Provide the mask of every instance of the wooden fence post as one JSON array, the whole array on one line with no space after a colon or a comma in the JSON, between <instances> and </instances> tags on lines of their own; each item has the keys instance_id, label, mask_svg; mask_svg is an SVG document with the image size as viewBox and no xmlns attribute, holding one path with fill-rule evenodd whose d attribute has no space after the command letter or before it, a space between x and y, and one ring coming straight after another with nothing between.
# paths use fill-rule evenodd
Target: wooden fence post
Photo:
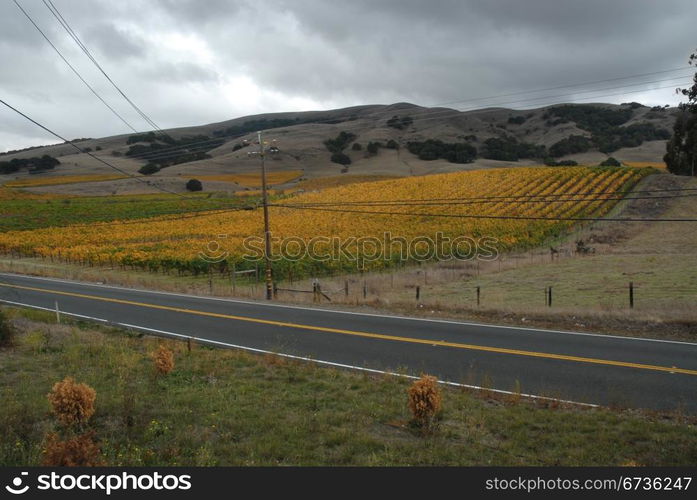
<instances>
[{"instance_id":1,"label":"wooden fence post","mask_svg":"<svg viewBox=\"0 0 697 500\"><path fill-rule=\"evenodd\" d=\"M480 304L480 294L481 290L480 286L477 286L476 289L476 295L477 305L479 308Z\"/></svg>"},{"instance_id":2,"label":"wooden fence post","mask_svg":"<svg viewBox=\"0 0 697 500\"><path fill-rule=\"evenodd\" d=\"M634 306L634 287L633 282L630 282L629 285L629 302L630 308L633 308Z\"/></svg>"},{"instance_id":3,"label":"wooden fence post","mask_svg":"<svg viewBox=\"0 0 697 500\"><path fill-rule=\"evenodd\" d=\"M420 299L420 286L416 286L416 301L418 302Z\"/></svg>"}]
</instances>

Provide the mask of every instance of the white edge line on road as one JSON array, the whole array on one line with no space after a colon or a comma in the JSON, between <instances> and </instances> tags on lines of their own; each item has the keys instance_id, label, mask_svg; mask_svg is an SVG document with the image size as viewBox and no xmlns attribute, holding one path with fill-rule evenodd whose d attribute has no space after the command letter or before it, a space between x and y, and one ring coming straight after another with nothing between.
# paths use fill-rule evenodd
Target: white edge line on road
<instances>
[{"instance_id":1,"label":"white edge line on road","mask_svg":"<svg viewBox=\"0 0 697 500\"><path fill-rule=\"evenodd\" d=\"M125 287L62 279L27 275L12 273L0 272L0 276L7 276L20 278L50 281L68 284L80 285L141 293L172 296L243 304L266 307L272 307L351 315L436 323L489 328L498 328L514 330L530 333L548 333L605 338L633 341L653 342L697 346L697 342L691 342L626 336L536 328L470 322L391 315L308 307L293 305L244 300L240 299L204 296L188 294Z\"/></svg>"},{"instance_id":2,"label":"white edge line on road","mask_svg":"<svg viewBox=\"0 0 697 500\"><path fill-rule=\"evenodd\" d=\"M414 380L419 380L417 376L339 363L266 350L217 341L161 330L103 319L79 314L60 311L60 314L96 321L111 326L117 326L149 332L161 335L193 340L202 343L211 344L223 347L237 349L262 354L269 354L291 359L339 368L404 378ZM448 381L439 380L438 382L443 385L480 391L488 391L500 394L522 397L526 399L548 401L594 408L599 408L601 405L536 395L483 387L479 386ZM0 299L1 303L53 312L56 310L54 309Z\"/></svg>"}]
</instances>

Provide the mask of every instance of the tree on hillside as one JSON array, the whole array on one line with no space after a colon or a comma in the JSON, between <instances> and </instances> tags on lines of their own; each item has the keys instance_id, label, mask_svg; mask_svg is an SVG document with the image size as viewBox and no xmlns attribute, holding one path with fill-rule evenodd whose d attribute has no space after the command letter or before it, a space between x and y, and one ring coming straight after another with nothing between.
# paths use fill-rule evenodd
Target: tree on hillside
<instances>
[{"instance_id":1,"label":"tree on hillside","mask_svg":"<svg viewBox=\"0 0 697 500\"><path fill-rule=\"evenodd\" d=\"M599 166L608 167L620 167L622 163L613 157L609 157L599 164Z\"/></svg>"},{"instance_id":2,"label":"tree on hillside","mask_svg":"<svg viewBox=\"0 0 697 500\"><path fill-rule=\"evenodd\" d=\"M138 170L139 173L143 175L151 175L158 172L161 168L156 164L152 163L148 163L142 167Z\"/></svg>"},{"instance_id":3,"label":"tree on hillside","mask_svg":"<svg viewBox=\"0 0 697 500\"><path fill-rule=\"evenodd\" d=\"M351 160L349 156L341 152L336 152L331 155L331 161L342 165L347 165L351 164Z\"/></svg>"},{"instance_id":4,"label":"tree on hillside","mask_svg":"<svg viewBox=\"0 0 697 500\"><path fill-rule=\"evenodd\" d=\"M687 97L687 102L679 105L680 111L673 128L673 135L667 144L667 150L664 160L670 172L679 175L695 175L697 166L697 72L693 78L693 85L689 88L676 90ZM691 66L697 59L697 51L688 58Z\"/></svg>"},{"instance_id":5,"label":"tree on hillside","mask_svg":"<svg viewBox=\"0 0 697 500\"><path fill-rule=\"evenodd\" d=\"M200 181L196 179L190 179L186 184L186 189L193 192L198 191L202 191L203 187L201 181Z\"/></svg>"}]
</instances>

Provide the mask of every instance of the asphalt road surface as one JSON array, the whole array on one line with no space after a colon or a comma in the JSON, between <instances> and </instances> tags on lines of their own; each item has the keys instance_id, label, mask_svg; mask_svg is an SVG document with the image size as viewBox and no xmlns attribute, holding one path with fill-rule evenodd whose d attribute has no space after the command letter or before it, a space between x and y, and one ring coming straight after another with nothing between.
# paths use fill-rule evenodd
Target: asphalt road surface
<instances>
[{"instance_id":1,"label":"asphalt road surface","mask_svg":"<svg viewBox=\"0 0 697 500\"><path fill-rule=\"evenodd\" d=\"M80 315L161 335L193 337L219 345L280 353L353 367L418 375L425 373L436 375L441 380L473 386L593 404L660 409L680 409L697 414L697 344L469 323L366 314L318 308L299 307L269 303L190 296L0 273L0 301L54 310L56 303L63 314Z\"/></svg>"}]
</instances>

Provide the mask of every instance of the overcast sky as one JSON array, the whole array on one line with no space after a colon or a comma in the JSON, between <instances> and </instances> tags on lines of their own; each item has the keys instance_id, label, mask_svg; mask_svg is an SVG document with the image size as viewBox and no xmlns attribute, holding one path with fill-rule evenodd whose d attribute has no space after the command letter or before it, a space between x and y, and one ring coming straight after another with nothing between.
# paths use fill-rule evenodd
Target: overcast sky
<instances>
[{"instance_id":1,"label":"overcast sky","mask_svg":"<svg viewBox=\"0 0 697 500\"><path fill-rule=\"evenodd\" d=\"M52 0L54 4L101 65L126 94L162 128L203 124L263 112L328 109L363 104L410 102L424 106L446 103L457 110L496 104L522 109L563 101L641 102L649 105L677 104L674 88L692 74L686 60L697 47L694 24L697 14L697 2L690 0L254 0ZM11 0L0 0L0 98L68 138L104 136L131 132L78 79ZM42 30L107 102L138 130L148 130L148 126L126 103L73 42L41 0L18 0ZM53 142L50 136L0 105L0 151ZM518 94L522 92L608 79L605 83ZM684 70L616 80L621 77L678 69ZM595 93L581 93L589 88L598 89Z\"/></svg>"}]
</instances>

